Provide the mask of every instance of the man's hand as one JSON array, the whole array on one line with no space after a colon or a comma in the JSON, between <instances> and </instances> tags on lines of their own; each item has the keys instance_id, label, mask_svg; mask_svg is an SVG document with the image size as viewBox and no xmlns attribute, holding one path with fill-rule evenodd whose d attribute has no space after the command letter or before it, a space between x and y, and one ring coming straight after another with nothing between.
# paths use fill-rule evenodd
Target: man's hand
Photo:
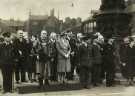
<instances>
[{"instance_id":1,"label":"man's hand","mask_svg":"<svg viewBox=\"0 0 135 96\"><path fill-rule=\"evenodd\" d=\"M54 60L54 58L51 58L52 63Z\"/></svg>"},{"instance_id":2,"label":"man's hand","mask_svg":"<svg viewBox=\"0 0 135 96\"><path fill-rule=\"evenodd\" d=\"M39 55L37 55L37 59L39 60Z\"/></svg>"},{"instance_id":3,"label":"man's hand","mask_svg":"<svg viewBox=\"0 0 135 96\"><path fill-rule=\"evenodd\" d=\"M68 58L68 54L67 55L66 53L65 58Z\"/></svg>"},{"instance_id":4,"label":"man's hand","mask_svg":"<svg viewBox=\"0 0 135 96\"><path fill-rule=\"evenodd\" d=\"M14 59L15 63L16 62L20 61L18 59Z\"/></svg>"},{"instance_id":5,"label":"man's hand","mask_svg":"<svg viewBox=\"0 0 135 96\"><path fill-rule=\"evenodd\" d=\"M75 52L71 52L71 55L74 56Z\"/></svg>"},{"instance_id":6,"label":"man's hand","mask_svg":"<svg viewBox=\"0 0 135 96\"><path fill-rule=\"evenodd\" d=\"M22 55L22 51L19 50L19 54Z\"/></svg>"},{"instance_id":7,"label":"man's hand","mask_svg":"<svg viewBox=\"0 0 135 96\"><path fill-rule=\"evenodd\" d=\"M122 63L123 66L126 66L126 63Z\"/></svg>"}]
</instances>

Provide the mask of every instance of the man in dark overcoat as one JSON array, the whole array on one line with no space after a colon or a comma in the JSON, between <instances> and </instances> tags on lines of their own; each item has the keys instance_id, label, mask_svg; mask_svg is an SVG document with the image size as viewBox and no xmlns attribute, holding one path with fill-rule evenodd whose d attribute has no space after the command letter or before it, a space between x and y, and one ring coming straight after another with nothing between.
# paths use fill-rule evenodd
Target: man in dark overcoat
<instances>
[{"instance_id":1,"label":"man in dark overcoat","mask_svg":"<svg viewBox=\"0 0 135 96\"><path fill-rule=\"evenodd\" d=\"M78 60L79 58L80 69L79 67L80 81L81 83L84 88L88 88L88 90L91 86L91 79L92 73L91 75L92 69L91 70L92 66L92 48L91 39L85 38L83 38L83 40L79 48L79 56Z\"/></svg>"},{"instance_id":2,"label":"man in dark overcoat","mask_svg":"<svg viewBox=\"0 0 135 96\"><path fill-rule=\"evenodd\" d=\"M39 57L38 56L39 62L38 66L39 64L39 70L38 68L39 73L38 71L39 77L38 75L39 83L39 87L41 88L45 87L42 85L49 85L50 70L49 60L50 60L49 56L48 43L47 31L46 30L42 30L41 32L40 41L38 53Z\"/></svg>"},{"instance_id":3,"label":"man in dark overcoat","mask_svg":"<svg viewBox=\"0 0 135 96\"><path fill-rule=\"evenodd\" d=\"M20 77L20 75L21 75L21 82L26 82L26 77L25 72L26 74L26 68L27 54L27 46L26 41L23 37L23 31L21 30L18 31L19 38L16 38L13 43L15 51L15 55L18 59L16 62L16 63L15 78L17 83L19 83ZM22 73L20 74L18 73Z\"/></svg>"},{"instance_id":4,"label":"man in dark overcoat","mask_svg":"<svg viewBox=\"0 0 135 96\"><path fill-rule=\"evenodd\" d=\"M125 38L124 40L124 44L121 45L120 55L121 63L122 67L121 65L121 69L123 77L127 79L128 86L129 85L133 85L134 83L133 79L135 75L135 63L134 65L135 59L135 47L133 39L132 42L129 38Z\"/></svg>"},{"instance_id":5,"label":"man in dark overcoat","mask_svg":"<svg viewBox=\"0 0 135 96\"><path fill-rule=\"evenodd\" d=\"M8 92L12 92L13 90L13 76L14 62L15 58L14 57L14 53L13 49L14 50L11 42L10 33L5 33L3 34L4 38L4 43L1 45L0 50L0 61L2 73L3 81L3 91L4 93Z\"/></svg>"},{"instance_id":6,"label":"man in dark overcoat","mask_svg":"<svg viewBox=\"0 0 135 96\"><path fill-rule=\"evenodd\" d=\"M103 60L105 64L104 63L106 75L106 86L109 87L114 85L115 71L115 65L114 61L115 57L115 50L113 45L114 43L114 39L110 38L111 39L106 40L103 50Z\"/></svg>"},{"instance_id":7,"label":"man in dark overcoat","mask_svg":"<svg viewBox=\"0 0 135 96\"><path fill-rule=\"evenodd\" d=\"M93 60L92 73L92 81L94 86L98 86L100 82L101 78L101 66L102 60L101 51L101 47L100 47L98 39L94 39L93 41L92 54Z\"/></svg>"},{"instance_id":8,"label":"man in dark overcoat","mask_svg":"<svg viewBox=\"0 0 135 96\"><path fill-rule=\"evenodd\" d=\"M28 38L25 40L27 41L26 44L26 49L27 47L26 54L26 63L25 64L27 65L26 70L28 73L28 78L32 83L33 81L32 75L33 71L33 63L32 65L33 61L32 58L33 60L32 47L32 43L30 39Z\"/></svg>"}]
</instances>

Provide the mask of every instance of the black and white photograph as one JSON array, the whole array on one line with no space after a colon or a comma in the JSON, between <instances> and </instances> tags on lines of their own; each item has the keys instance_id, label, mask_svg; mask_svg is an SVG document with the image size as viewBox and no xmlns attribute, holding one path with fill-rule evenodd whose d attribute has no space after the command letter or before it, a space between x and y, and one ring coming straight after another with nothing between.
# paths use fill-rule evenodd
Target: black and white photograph
<instances>
[{"instance_id":1,"label":"black and white photograph","mask_svg":"<svg viewBox=\"0 0 135 96\"><path fill-rule=\"evenodd\" d=\"M135 96L135 0L0 0L0 96Z\"/></svg>"}]
</instances>

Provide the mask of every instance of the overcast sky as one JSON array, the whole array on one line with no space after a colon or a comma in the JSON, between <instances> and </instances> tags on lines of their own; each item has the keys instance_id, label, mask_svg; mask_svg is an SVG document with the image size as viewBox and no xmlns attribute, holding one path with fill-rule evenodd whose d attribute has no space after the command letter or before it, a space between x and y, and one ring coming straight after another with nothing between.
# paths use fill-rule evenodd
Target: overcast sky
<instances>
[{"instance_id":1,"label":"overcast sky","mask_svg":"<svg viewBox=\"0 0 135 96\"><path fill-rule=\"evenodd\" d=\"M68 16L73 17L82 17L84 21L90 14L90 10L98 10L100 6L100 1L102 0L0 0L0 18L5 19L13 18L18 19L24 20L28 18L28 14L30 9L31 9L32 14L43 14L41 15L48 14L49 16L49 10L53 8L55 8L55 15L58 16L58 10L59 12L60 18L63 19Z\"/></svg>"}]
</instances>

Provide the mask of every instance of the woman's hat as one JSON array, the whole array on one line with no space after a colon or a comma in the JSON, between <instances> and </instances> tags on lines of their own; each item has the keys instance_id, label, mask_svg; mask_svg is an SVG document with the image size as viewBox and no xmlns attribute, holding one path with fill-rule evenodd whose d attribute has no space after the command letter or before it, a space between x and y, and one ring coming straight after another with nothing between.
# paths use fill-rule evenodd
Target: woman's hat
<instances>
[{"instance_id":1,"label":"woman's hat","mask_svg":"<svg viewBox=\"0 0 135 96\"><path fill-rule=\"evenodd\" d=\"M83 39L83 40L94 39L98 38L98 36L93 34L94 33L85 33Z\"/></svg>"},{"instance_id":2,"label":"woman's hat","mask_svg":"<svg viewBox=\"0 0 135 96\"><path fill-rule=\"evenodd\" d=\"M2 37L0 37L0 42L3 42L4 40L4 38Z\"/></svg>"},{"instance_id":3,"label":"woman's hat","mask_svg":"<svg viewBox=\"0 0 135 96\"><path fill-rule=\"evenodd\" d=\"M5 37L10 37L11 35L11 33L10 32L6 32L2 34L4 38Z\"/></svg>"},{"instance_id":4,"label":"woman's hat","mask_svg":"<svg viewBox=\"0 0 135 96\"><path fill-rule=\"evenodd\" d=\"M68 34L64 31L60 33L60 36L64 36Z\"/></svg>"}]
</instances>

